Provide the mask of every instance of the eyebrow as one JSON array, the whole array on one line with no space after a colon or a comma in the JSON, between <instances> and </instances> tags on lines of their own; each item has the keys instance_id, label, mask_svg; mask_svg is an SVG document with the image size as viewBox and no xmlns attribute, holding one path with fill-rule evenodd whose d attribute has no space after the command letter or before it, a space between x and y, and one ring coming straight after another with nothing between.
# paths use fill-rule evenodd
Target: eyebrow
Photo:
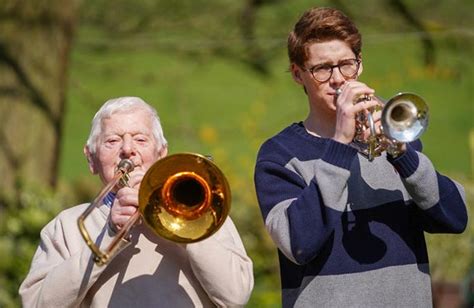
<instances>
[{"instance_id":1,"label":"eyebrow","mask_svg":"<svg viewBox=\"0 0 474 308\"><path fill-rule=\"evenodd\" d=\"M345 58L340 60L336 63L338 64L334 64L331 62L324 62L317 64L311 66L311 68L314 68L320 66L330 66L337 65L342 62L345 61L355 59L357 58Z\"/></svg>"},{"instance_id":2,"label":"eyebrow","mask_svg":"<svg viewBox=\"0 0 474 308\"><path fill-rule=\"evenodd\" d=\"M113 136L117 136L121 138L123 138L124 135L129 134L133 137L138 136L136 135L141 135L149 137L154 135L151 133L144 132L140 131L136 131L134 132L127 132L123 133L121 132L105 133L101 135L105 138L107 138Z\"/></svg>"}]
</instances>

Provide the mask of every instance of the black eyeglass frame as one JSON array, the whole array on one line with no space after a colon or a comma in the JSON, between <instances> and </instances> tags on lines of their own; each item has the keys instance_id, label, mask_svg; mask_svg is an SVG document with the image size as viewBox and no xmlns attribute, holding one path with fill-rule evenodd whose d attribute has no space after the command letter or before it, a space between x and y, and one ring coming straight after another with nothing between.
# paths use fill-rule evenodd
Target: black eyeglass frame
<instances>
[{"instance_id":1,"label":"black eyeglass frame","mask_svg":"<svg viewBox=\"0 0 474 308\"><path fill-rule=\"evenodd\" d=\"M356 76L358 72L360 67L361 61L360 59L355 58L353 59L346 59L341 61L337 64L333 65L325 65L327 64L321 65L316 65L308 69L304 68L302 69L311 73L311 75L315 81L323 83L328 81L332 76L334 68L336 68L337 67L342 76L347 79L351 79L355 77ZM345 64L346 61L355 61L356 63L356 69L354 73L350 76L348 76L341 71L341 65ZM314 73L315 69L326 67L330 68L330 73L327 79L323 80L320 80L316 78Z\"/></svg>"}]
</instances>

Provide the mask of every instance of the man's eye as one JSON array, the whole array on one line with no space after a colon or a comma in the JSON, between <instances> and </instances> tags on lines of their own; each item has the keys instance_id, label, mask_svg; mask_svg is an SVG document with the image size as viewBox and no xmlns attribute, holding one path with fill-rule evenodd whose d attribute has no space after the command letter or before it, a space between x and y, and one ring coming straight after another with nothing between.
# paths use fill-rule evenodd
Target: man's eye
<instances>
[{"instance_id":1,"label":"man's eye","mask_svg":"<svg viewBox=\"0 0 474 308\"><path fill-rule=\"evenodd\" d=\"M106 143L111 145L116 144L120 141L117 139L108 139L106 142Z\"/></svg>"},{"instance_id":2,"label":"man's eye","mask_svg":"<svg viewBox=\"0 0 474 308\"><path fill-rule=\"evenodd\" d=\"M315 66L314 71L329 71L331 70L331 66L327 65L322 66L316 67Z\"/></svg>"},{"instance_id":3,"label":"man's eye","mask_svg":"<svg viewBox=\"0 0 474 308\"><path fill-rule=\"evenodd\" d=\"M340 62L339 65L340 66L352 66L354 63L350 61L342 61L344 62Z\"/></svg>"},{"instance_id":4,"label":"man's eye","mask_svg":"<svg viewBox=\"0 0 474 308\"><path fill-rule=\"evenodd\" d=\"M137 137L136 136L135 141L142 143L147 142L148 140L147 138L143 137Z\"/></svg>"}]
</instances>

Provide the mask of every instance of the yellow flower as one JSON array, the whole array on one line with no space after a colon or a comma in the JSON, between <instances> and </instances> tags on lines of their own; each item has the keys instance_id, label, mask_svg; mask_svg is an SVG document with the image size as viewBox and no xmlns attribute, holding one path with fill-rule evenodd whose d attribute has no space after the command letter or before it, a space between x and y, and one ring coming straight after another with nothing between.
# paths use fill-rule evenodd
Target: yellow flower
<instances>
[{"instance_id":1,"label":"yellow flower","mask_svg":"<svg viewBox=\"0 0 474 308\"><path fill-rule=\"evenodd\" d=\"M201 126L199 132L199 136L202 141L203 142L207 144L215 144L218 140L218 133L215 127L207 125L203 125L205 126Z\"/></svg>"}]
</instances>

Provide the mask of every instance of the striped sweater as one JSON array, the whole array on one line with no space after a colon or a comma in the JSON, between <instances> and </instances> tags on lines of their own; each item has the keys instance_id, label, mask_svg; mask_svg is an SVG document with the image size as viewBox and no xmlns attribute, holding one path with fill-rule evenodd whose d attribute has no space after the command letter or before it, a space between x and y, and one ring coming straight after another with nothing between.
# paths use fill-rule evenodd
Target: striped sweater
<instances>
[{"instance_id":1,"label":"striped sweater","mask_svg":"<svg viewBox=\"0 0 474 308\"><path fill-rule=\"evenodd\" d=\"M421 153L421 142L417 141L407 145L407 152L395 159L382 155L370 163L350 146L308 134L301 122L291 125L263 144L258 154L255 172L255 183L258 200L267 230L278 248L281 278L283 307L432 307L432 301L428 259L424 233L462 233L467 224L467 215L462 186L437 172L428 158Z\"/></svg>"}]
</instances>

